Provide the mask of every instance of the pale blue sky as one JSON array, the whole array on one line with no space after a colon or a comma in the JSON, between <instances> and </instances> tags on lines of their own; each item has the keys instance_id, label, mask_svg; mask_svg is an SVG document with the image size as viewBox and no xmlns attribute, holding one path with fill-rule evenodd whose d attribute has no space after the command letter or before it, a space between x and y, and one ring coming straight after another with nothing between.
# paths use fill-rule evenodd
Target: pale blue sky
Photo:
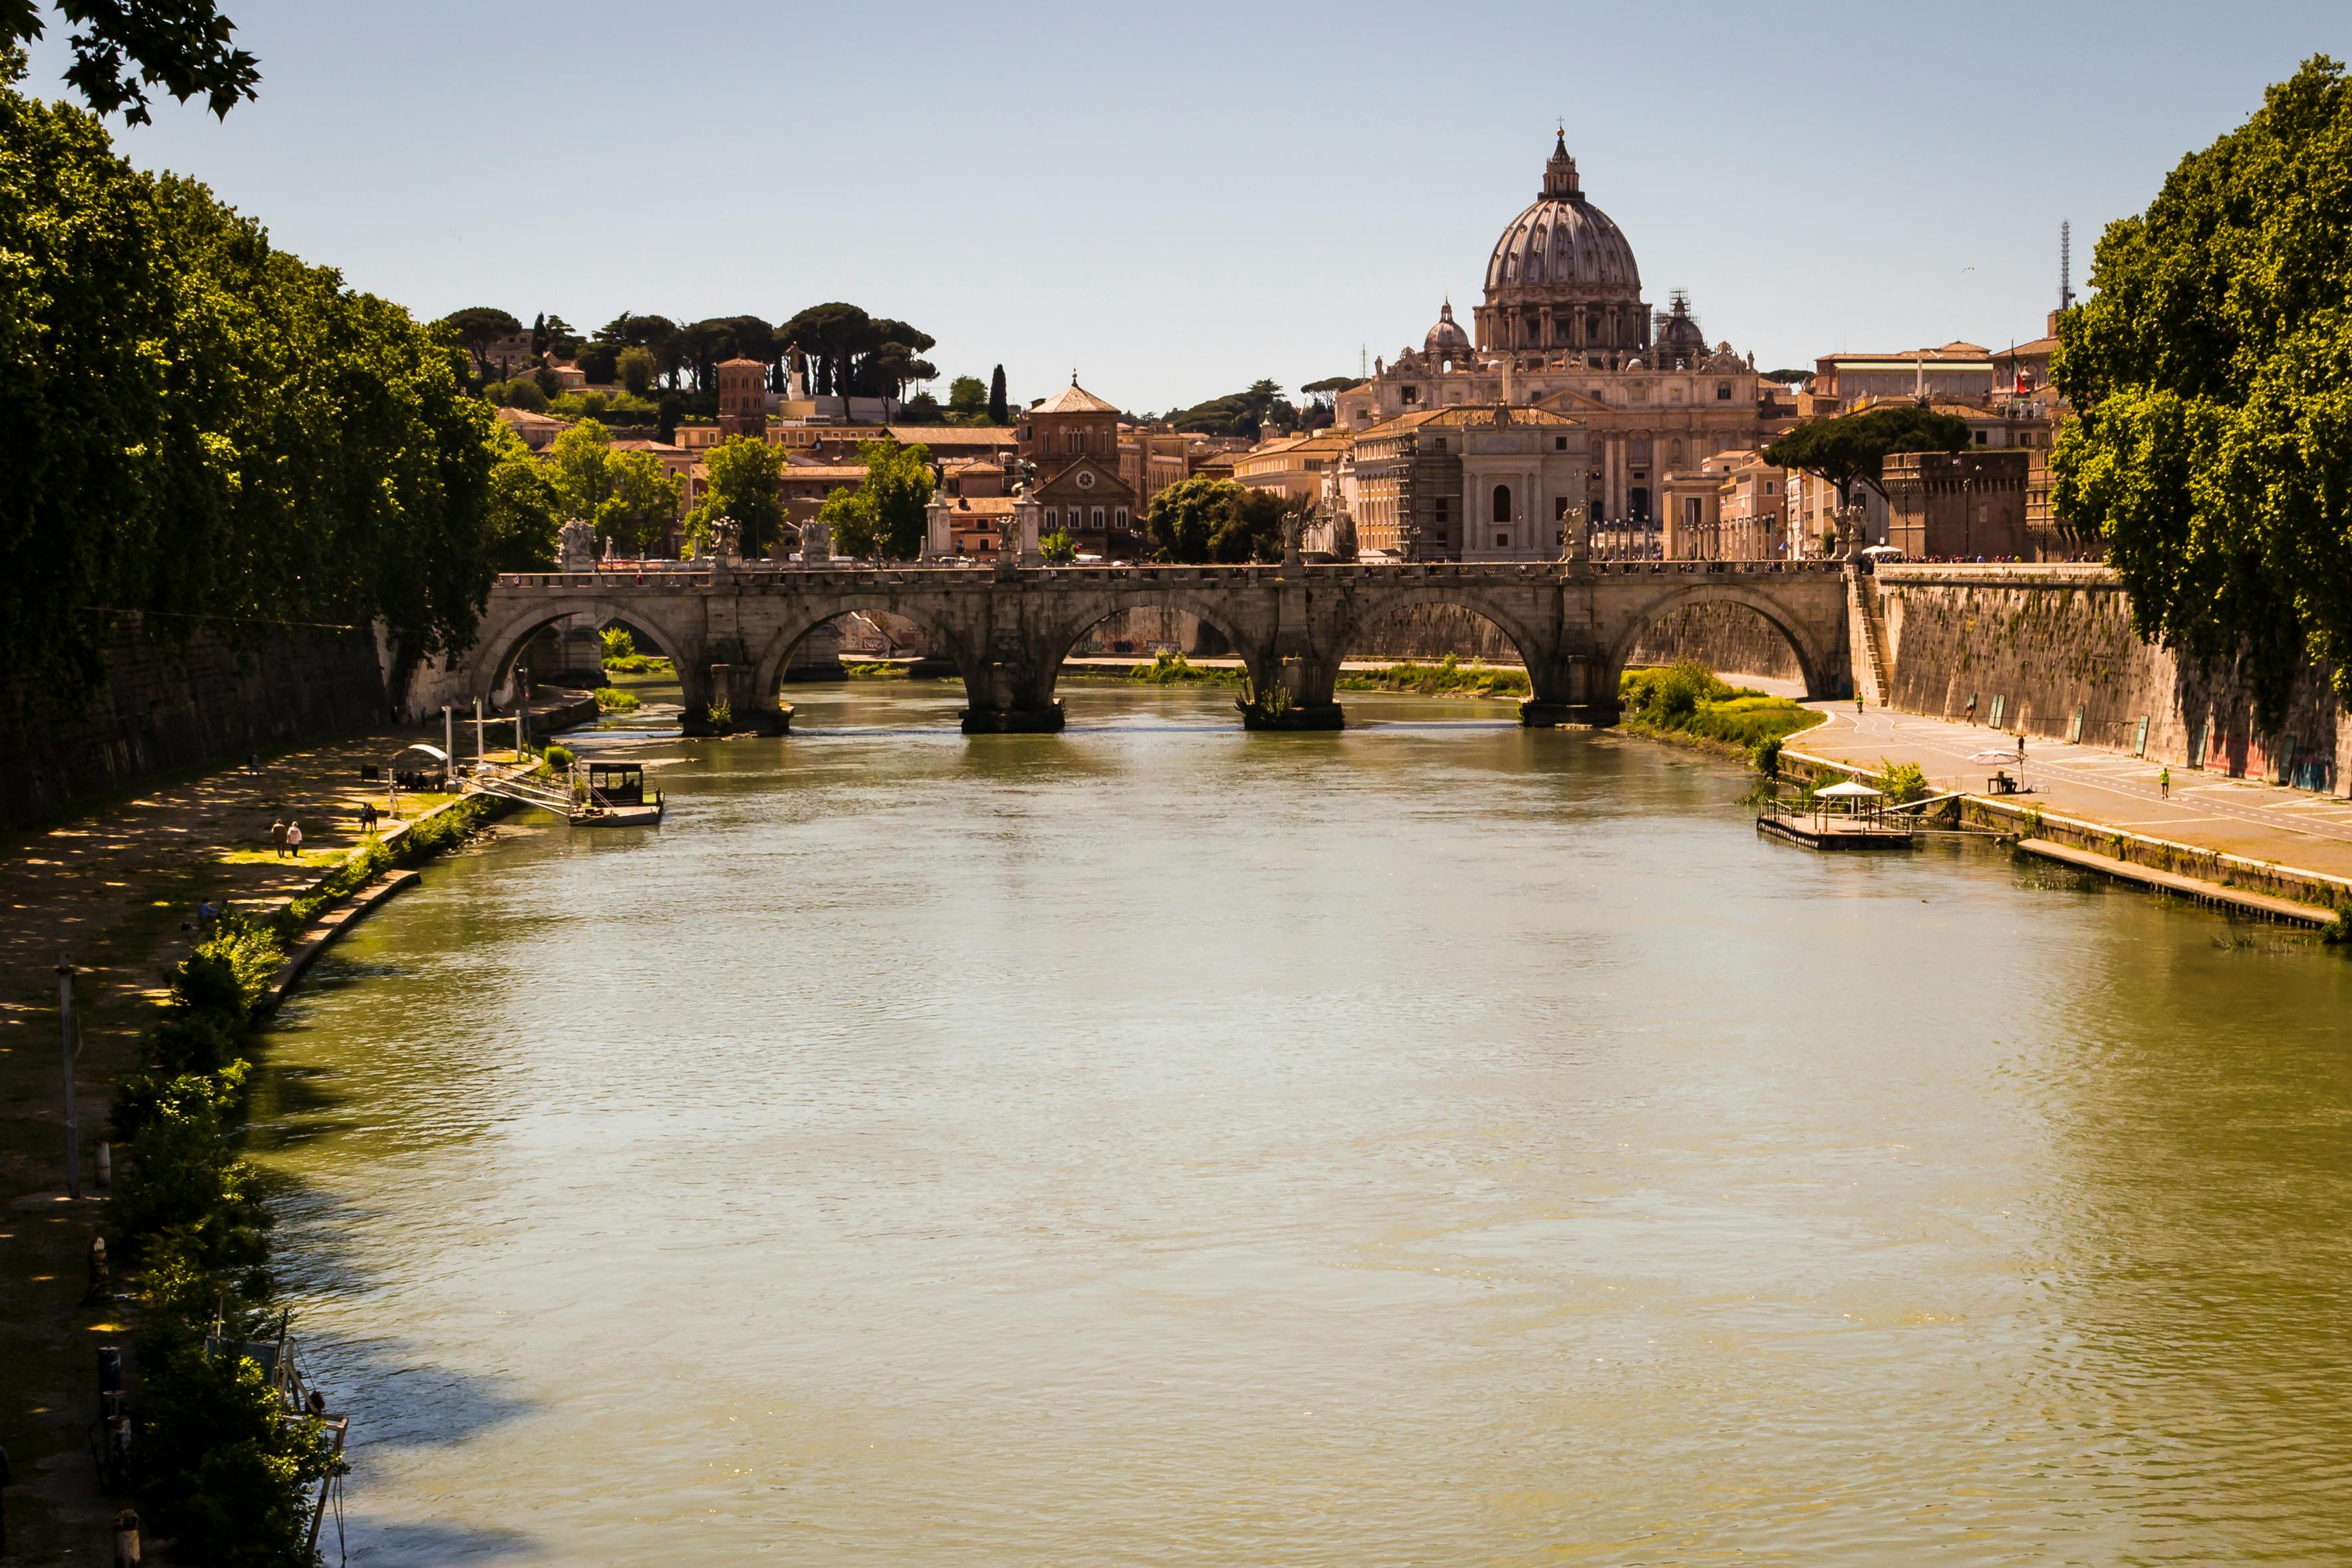
<instances>
[{"instance_id":1,"label":"pale blue sky","mask_svg":"<svg viewBox=\"0 0 2352 1568\"><path fill-rule=\"evenodd\" d=\"M845 299L933 331L946 374L1006 366L1015 398L1045 395L1076 366L1088 387L1134 411L1192 403L1267 375L1290 388L1419 340L1444 295L1473 301L1496 234L1533 195L1559 117L1592 200L1626 231L1654 304L1686 287L1706 329L1773 368L1831 352L2034 337L2055 298L2059 220L2074 220L2078 289L2102 225L2142 207L2179 157L2239 123L2307 55L2352 56L2352 5L2337 4L1609 5L780 5L704 0L695 5L224 0L262 68L261 96L221 122L169 103L120 142L137 163L190 173L269 226L278 243L429 316L476 302L560 313L584 331L625 308L688 319ZM49 91L62 57L54 38L35 54L34 88Z\"/></svg>"}]
</instances>

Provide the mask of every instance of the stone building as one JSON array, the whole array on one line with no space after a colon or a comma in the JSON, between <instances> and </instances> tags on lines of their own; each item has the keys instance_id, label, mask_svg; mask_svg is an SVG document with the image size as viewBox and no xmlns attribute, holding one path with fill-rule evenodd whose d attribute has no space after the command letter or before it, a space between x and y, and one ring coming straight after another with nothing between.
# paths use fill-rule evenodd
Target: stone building
<instances>
[{"instance_id":1,"label":"stone building","mask_svg":"<svg viewBox=\"0 0 2352 1568\"><path fill-rule=\"evenodd\" d=\"M766 365L761 362L739 356L718 364L718 428L722 437L740 435L767 439L769 395L766 389Z\"/></svg>"},{"instance_id":2,"label":"stone building","mask_svg":"<svg viewBox=\"0 0 2352 1568\"><path fill-rule=\"evenodd\" d=\"M1034 500L1042 507L1040 536L1066 531L1082 554L1103 554L1116 538L1123 543L1135 531L1136 491L1119 471L1118 409L1080 387L1074 375L1069 387L1024 411L1017 427L1020 458L1034 469Z\"/></svg>"},{"instance_id":3,"label":"stone building","mask_svg":"<svg viewBox=\"0 0 2352 1568\"><path fill-rule=\"evenodd\" d=\"M1589 430L1587 483L1576 499L1597 522L1648 522L1655 516L1662 480L1667 472L1692 470L1718 452L1758 447L1787 425L1786 411L1763 390L1752 362L1722 342L1710 348L1686 298L1677 290L1665 312L1654 312L1643 299L1635 254L1615 222L1588 200L1562 136L1548 161L1537 199L1507 225L1489 254L1482 303L1473 310L1475 339L1458 323L1448 301L1417 349L1409 347L1335 400L1335 429L1358 436L1395 419L1435 407L1532 405L1573 419Z\"/></svg>"},{"instance_id":4,"label":"stone building","mask_svg":"<svg viewBox=\"0 0 2352 1568\"><path fill-rule=\"evenodd\" d=\"M1914 561L2017 561L2026 557L2025 491L2030 462L2026 450L1986 448L1955 453L1900 453L1888 456L1881 471L1890 518L1887 542Z\"/></svg>"},{"instance_id":5,"label":"stone building","mask_svg":"<svg viewBox=\"0 0 2352 1568\"><path fill-rule=\"evenodd\" d=\"M1449 406L1404 415L1354 436L1341 474L1333 475L1336 493L1351 497L1357 549L1365 552L1416 560L1480 561L1557 559L1561 547L1560 528L1570 510L1583 500L1587 467L1586 431L1579 422L1549 411L1499 404L1483 407Z\"/></svg>"}]
</instances>

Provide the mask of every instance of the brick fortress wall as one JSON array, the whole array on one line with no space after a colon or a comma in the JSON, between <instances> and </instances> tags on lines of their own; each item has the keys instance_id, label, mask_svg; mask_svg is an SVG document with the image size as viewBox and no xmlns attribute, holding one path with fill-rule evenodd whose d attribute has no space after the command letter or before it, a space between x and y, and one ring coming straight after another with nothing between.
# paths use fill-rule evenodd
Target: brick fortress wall
<instances>
[{"instance_id":1,"label":"brick fortress wall","mask_svg":"<svg viewBox=\"0 0 2352 1568\"><path fill-rule=\"evenodd\" d=\"M109 647L107 680L78 710L44 689L0 680L0 824L21 825L180 771L242 761L249 752L277 751L297 742L363 731L384 719L383 674L371 633L289 629L240 654L209 633L198 633L186 645L151 639L128 617L118 624Z\"/></svg>"}]
</instances>

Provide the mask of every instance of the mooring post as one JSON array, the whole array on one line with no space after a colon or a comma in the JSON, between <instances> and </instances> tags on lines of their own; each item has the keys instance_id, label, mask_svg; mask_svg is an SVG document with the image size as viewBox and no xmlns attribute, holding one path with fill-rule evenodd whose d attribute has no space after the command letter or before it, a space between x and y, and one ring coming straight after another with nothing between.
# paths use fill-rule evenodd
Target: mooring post
<instances>
[{"instance_id":1,"label":"mooring post","mask_svg":"<svg viewBox=\"0 0 2352 1568\"><path fill-rule=\"evenodd\" d=\"M75 1073L79 1042L73 995L73 969L68 956L60 952L57 968L60 1003L63 1069L65 1150L68 1196L78 1201L81 1195L75 1095Z\"/></svg>"},{"instance_id":2,"label":"mooring post","mask_svg":"<svg viewBox=\"0 0 2352 1568\"><path fill-rule=\"evenodd\" d=\"M453 707L445 704L443 710L445 723L444 766L444 790L453 788L455 784L454 719Z\"/></svg>"}]
</instances>

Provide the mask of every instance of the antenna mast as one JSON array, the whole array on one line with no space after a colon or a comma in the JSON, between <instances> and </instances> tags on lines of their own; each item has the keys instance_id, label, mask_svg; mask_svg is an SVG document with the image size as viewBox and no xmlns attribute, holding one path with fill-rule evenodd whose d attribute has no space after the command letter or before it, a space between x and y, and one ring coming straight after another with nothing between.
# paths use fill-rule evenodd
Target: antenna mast
<instances>
[{"instance_id":1,"label":"antenna mast","mask_svg":"<svg viewBox=\"0 0 2352 1568\"><path fill-rule=\"evenodd\" d=\"M2062 220L2061 232L2061 271L2059 309L2062 313L2071 308L2074 296L2071 287L2071 221Z\"/></svg>"}]
</instances>

